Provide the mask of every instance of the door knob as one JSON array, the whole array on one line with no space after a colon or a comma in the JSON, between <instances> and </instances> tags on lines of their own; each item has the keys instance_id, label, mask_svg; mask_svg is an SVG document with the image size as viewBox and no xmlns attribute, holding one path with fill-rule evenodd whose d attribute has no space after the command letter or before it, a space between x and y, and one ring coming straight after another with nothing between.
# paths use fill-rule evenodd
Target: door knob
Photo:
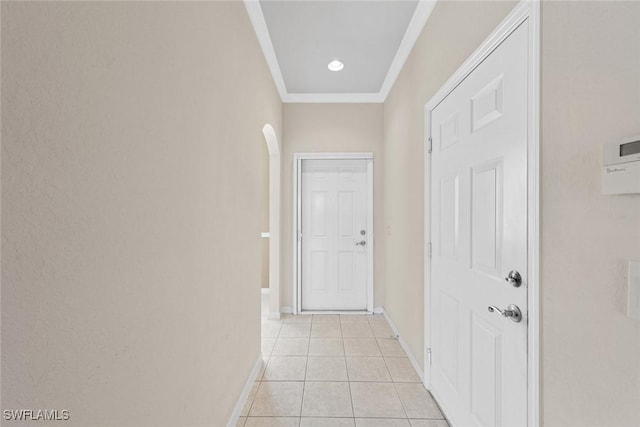
<instances>
[{"instance_id":1,"label":"door knob","mask_svg":"<svg viewBox=\"0 0 640 427\"><path fill-rule=\"evenodd\" d=\"M367 242L364 240L361 241L356 243L356 246L364 246L362 247L366 246Z\"/></svg>"},{"instance_id":2,"label":"door knob","mask_svg":"<svg viewBox=\"0 0 640 427\"><path fill-rule=\"evenodd\" d=\"M497 307L493 306L489 306L488 309L489 312L496 312L504 317L509 318L514 322L519 323L522 319L522 313L518 306L511 304L505 310L501 310Z\"/></svg>"},{"instance_id":3,"label":"door knob","mask_svg":"<svg viewBox=\"0 0 640 427\"><path fill-rule=\"evenodd\" d=\"M520 287L522 283L522 278L519 272L515 270L511 270L505 279L508 283L515 287Z\"/></svg>"}]
</instances>

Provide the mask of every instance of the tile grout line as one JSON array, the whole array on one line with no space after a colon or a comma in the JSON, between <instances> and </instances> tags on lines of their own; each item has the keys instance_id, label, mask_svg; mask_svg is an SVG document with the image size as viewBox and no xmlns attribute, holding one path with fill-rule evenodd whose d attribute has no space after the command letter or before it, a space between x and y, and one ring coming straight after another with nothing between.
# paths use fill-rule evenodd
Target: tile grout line
<instances>
[{"instance_id":1,"label":"tile grout line","mask_svg":"<svg viewBox=\"0 0 640 427\"><path fill-rule=\"evenodd\" d=\"M390 371L386 360L385 355L382 351L382 349L379 342L378 337L376 337L376 342L383 357L383 359L385 366L386 366L392 381L391 382L393 385L393 389L400 402L406 419L408 420L409 424L412 424L408 417L408 414L404 403L397 390L397 388ZM385 318L385 324L389 327L388 323Z\"/></svg>"},{"instance_id":2,"label":"tile grout line","mask_svg":"<svg viewBox=\"0 0 640 427\"><path fill-rule=\"evenodd\" d=\"M388 364L385 357L383 355L382 360L383 358L383 362L386 368L388 373L391 380L391 382L395 383L395 381L392 374Z\"/></svg>"},{"instance_id":3,"label":"tile grout line","mask_svg":"<svg viewBox=\"0 0 640 427\"><path fill-rule=\"evenodd\" d=\"M409 419L407 411L404 403L397 390L396 385L395 383L391 383L393 384L393 388L400 402L404 412L406 420L407 419ZM409 423L411 424L410 420Z\"/></svg>"},{"instance_id":4,"label":"tile grout line","mask_svg":"<svg viewBox=\"0 0 640 427\"><path fill-rule=\"evenodd\" d=\"M346 350L344 342L344 335L342 329L342 318L339 316L340 331L342 336L341 340L343 349L343 354L347 378L347 382L348 386L352 412L352 418L354 422L354 425L356 425L355 414L355 408L353 402L353 398L352 394L351 383L347 361L346 354Z\"/></svg>"},{"instance_id":5,"label":"tile grout line","mask_svg":"<svg viewBox=\"0 0 640 427\"><path fill-rule=\"evenodd\" d=\"M412 424L410 420L408 419L408 415L404 404L398 392L394 380L393 382L393 377L388 367L387 361L385 360L385 356L379 343L378 337L374 337L377 345L382 356L383 362L389 374L389 376L391 380L391 384L393 385L393 389L400 403L404 413L405 417L410 425L411 424ZM385 323L388 327L388 324L385 318Z\"/></svg>"},{"instance_id":6,"label":"tile grout line","mask_svg":"<svg viewBox=\"0 0 640 427\"><path fill-rule=\"evenodd\" d=\"M301 403L299 417L299 426L301 425L302 415L304 404L306 384L307 371L308 367L309 356L310 346L311 334L312 324L310 324L309 329L309 336L307 342L307 347L305 363L305 372L303 382L303 386L301 399ZM313 317L311 320L313 321Z\"/></svg>"},{"instance_id":7,"label":"tile grout line","mask_svg":"<svg viewBox=\"0 0 640 427\"><path fill-rule=\"evenodd\" d=\"M245 423L243 423L243 425L246 424L246 419L250 416L251 410L255 401L259 390L261 386L261 384L259 381L257 385L255 395L254 395L252 400L247 411L247 413L245 419Z\"/></svg>"}]
</instances>

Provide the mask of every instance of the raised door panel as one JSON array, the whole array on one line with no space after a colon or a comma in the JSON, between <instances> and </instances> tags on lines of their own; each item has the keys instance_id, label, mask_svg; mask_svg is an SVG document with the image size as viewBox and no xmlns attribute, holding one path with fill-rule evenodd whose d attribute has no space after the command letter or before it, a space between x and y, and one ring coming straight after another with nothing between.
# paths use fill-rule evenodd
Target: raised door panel
<instances>
[{"instance_id":1,"label":"raised door panel","mask_svg":"<svg viewBox=\"0 0 640 427\"><path fill-rule=\"evenodd\" d=\"M477 93L471 97L471 105L472 131L475 132L479 130L502 117L503 113L503 76L501 75L484 87Z\"/></svg>"},{"instance_id":2,"label":"raised door panel","mask_svg":"<svg viewBox=\"0 0 640 427\"><path fill-rule=\"evenodd\" d=\"M500 331L491 326L476 314L471 315L471 366L470 377L471 400L471 412L478 425L485 426L501 426L500 418L502 399L501 395L502 371L502 337Z\"/></svg>"},{"instance_id":3,"label":"raised door panel","mask_svg":"<svg viewBox=\"0 0 640 427\"><path fill-rule=\"evenodd\" d=\"M460 316L459 309L459 302L453 297L440 290L439 299L439 313L440 313L438 338L439 338L439 346L442 350L436 356L442 368L443 377L454 392L458 392L459 370L459 335L460 327L459 320Z\"/></svg>"},{"instance_id":4,"label":"raised door panel","mask_svg":"<svg viewBox=\"0 0 640 427\"><path fill-rule=\"evenodd\" d=\"M354 251L344 251L338 253L338 292L343 294L353 292L354 288L355 271L354 258Z\"/></svg>"},{"instance_id":5,"label":"raised door panel","mask_svg":"<svg viewBox=\"0 0 640 427\"><path fill-rule=\"evenodd\" d=\"M328 274L327 270L328 264L328 256L327 251L321 251L317 250L311 252L310 267L310 271L311 285L310 289L312 293L327 293L329 289L328 288L327 278Z\"/></svg>"},{"instance_id":6,"label":"raised door panel","mask_svg":"<svg viewBox=\"0 0 640 427\"><path fill-rule=\"evenodd\" d=\"M502 246L502 204L503 196L502 173L502 160L488 161L472 169L472 198L471 207L472 229L471 235L472 249L472 267L479 270L497 277L501 274Z\"/></svg>"},{"instance_id":7,"label":"raised door panel","mask_svg":"<svg viewBox=\"0 0 640 427\"><path fill-rule=\"evenodd\" d=\"M457 250L459 243L459 202L460 198L459 187L459 177L457 175L442 178L440 188L440 208L439 217L440 219L439 232L440 237L439 242L440 256L455 259L457 254Z\"/></svg>"},{"instance_id":8,"label":"raised door panel","mask_svg":"<svg viewBox=\"0 0 640 427\"><path fill-rule=\"evenodd\" d=\"M340 191L338 194L338 219L339 237L354 237L354 191Z\"/></svg>"},{"instance_id":9,"label":"raised door panel","mask_svg":"<svg viewBox=\"0 0 640 427\"><path fill-rule=\"evenodd\" d=\"M311 235L314 237L328 237L327 232L327 191L313 191L310 196L311 200L311 208L310 212L311 218Z\"/></svg>"}]
</instances>

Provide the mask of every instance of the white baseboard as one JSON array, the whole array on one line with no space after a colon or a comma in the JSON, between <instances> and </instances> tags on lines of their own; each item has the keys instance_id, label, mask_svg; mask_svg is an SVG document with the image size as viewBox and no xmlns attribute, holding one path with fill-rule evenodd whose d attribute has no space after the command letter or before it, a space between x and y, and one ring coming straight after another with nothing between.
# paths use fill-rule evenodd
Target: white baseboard
<instances>
[{"instance_id":1,"label":"white baseboard","mask_svg":"<svg viewBox=\"0 0 640 427\"><path fill-rule=\"evenodd\" d=\"M280 312L283 314L292 314L294 310L290 307L285 306L280 308ZM354 314L353 312L349 311L344 312L342 311L337 311L333 312L327 311L320 311L316 313L325 314L343 313L346 314ZM373 312L375 314L383 314L384 312L384 308L382 307L374 307ZM304 314L314 313L305 311ZM361 312L364 313L366 312ZM362 313L357 313L360 314Z\"/></svg>"},{"instance_id":2,"label":"white baseboard","mask_svg":"<svg viewBox=\"0 0 640 427\"><path fill-rule=\"evenodd\" d=\"M424 385L424 374L417 361L411 351L406 341L402 337L399 332L395 324L387 312L382 307L382 313L387 321L392 330L394 334L397 338L401 346L407 355L414 369L421 380Z\"/></svg>"},{"instance_id":3,"label":"white baseboard","mask_svg":"<svg viewBox=\"0 0 640 427\"><path fill-rule=\"evenodd\" d=\"M249 396L252 387L261 369L263 362L263 358L262 353L260 353L254 365L247 381L242 391L227 425L227 427L235 427L237 424L240 417L245 404Z\"/></svg>"},{"instance_id":4,"label":"white baseboard","mask_svg":"<svg viewBox=\"0 0 640 427\"><path fill-rule=\"evenodd\" d=\"M267 319L272 320L279 320L281 317L281 313L277 312L269 312L267 315Z\"/></svg>"},{"instance_id":5,"label":"white baseboard","mask_svg":"<svg viewBox=\"0 0 640 427\"><path fill-rule=\"evenodd\" d=\"M271 293L270 292L270 288L261 288L261 292L263 295Z\"/></svg>"}]
</instances>

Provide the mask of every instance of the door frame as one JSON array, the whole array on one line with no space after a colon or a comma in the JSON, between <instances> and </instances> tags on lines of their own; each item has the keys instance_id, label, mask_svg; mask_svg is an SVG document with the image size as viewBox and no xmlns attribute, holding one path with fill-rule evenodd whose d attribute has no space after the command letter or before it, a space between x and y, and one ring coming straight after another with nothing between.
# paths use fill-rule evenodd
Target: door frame
<instances>
[{"instance_id":1,"label":"door frame","mask_svg":"<svg viewBox=\"0 0 640 427\"><path fill-rule=\"evenodd\" d=\"M292 230L293 266L293 314L298 314L302 312L301 299L301 249L300 228L302 221L302 210L301 197L302 187L301 183L302 175L302 160L366 160L367 166L366 186L367 196L367 227L369 235L367 247L367 281L366 285L367 303L367 312L372 313L374 301L373 290L374 292L373 261L375 240L373 222L374 195L373 190L373 153L293 153L293 226ZM312 311L305 311L305 313L312 313Z\"/></svg>"},{"instance_id":2,"label":"door frame","mask_svg":"<svg viewBox=\"0 0 640 427\"><path fill-rule=\"evenodd\" d=\"M528 264L528 272L527 295L528 299L527 358L528 399L527 406L527 421L529 427L539 426L540 420L540 226L540 48L540 2L535 0L521 0L479 47L457 70L425 105L424 178L424 255L424 343L424 386L432 392L430 365L431 357L431 261L431 148L431 112L477 67L506 39L523 23L528 20L529 25L528 112L527 184L528 188L527 208L528 222L527 228L528 240L527 258Z\"/></svg>"}]
</instances>

